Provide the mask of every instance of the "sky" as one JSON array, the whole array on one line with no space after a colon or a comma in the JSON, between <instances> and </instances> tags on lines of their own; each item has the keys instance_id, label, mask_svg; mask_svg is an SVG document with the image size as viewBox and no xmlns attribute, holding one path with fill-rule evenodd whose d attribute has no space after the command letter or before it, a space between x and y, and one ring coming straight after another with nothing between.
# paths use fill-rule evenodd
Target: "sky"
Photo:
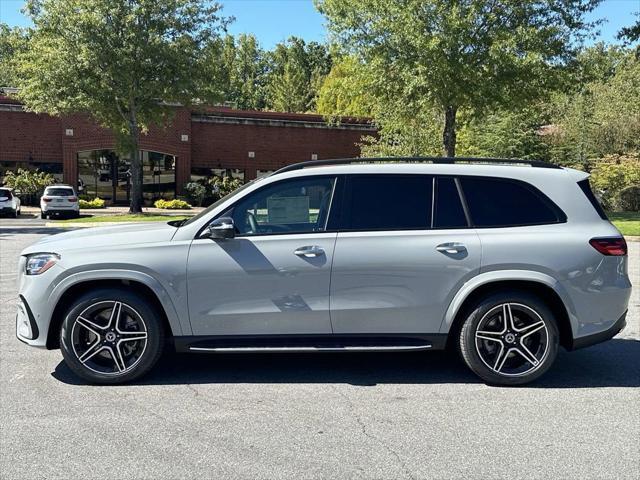
<instances>
[{"instance_id":1,"label":"sky","mask_svg":"<svg viewBox=\"0 0 640 480\"><path fill-rule=\"evenodd\" d=\"M316 11L312 0L219 0L223 5L223 15L235 17L235 21L228 27L231 34L254 33L264 48L270 49L277 43L285 40L290 36L297 36L309 41L326 41L326 33L323 16ZM610 43L617 42L615 37L620 28L632 24L635 20L634 13L640 11L640 0L605 0L590 16L591 20L603 18L607 21L600 27L600 35L598 39ZM29 20L21 14L20 10L24 4L24 0L0 0L0 21L13 26L25 26L29 24Z\"/></svg>"}]
</instances>

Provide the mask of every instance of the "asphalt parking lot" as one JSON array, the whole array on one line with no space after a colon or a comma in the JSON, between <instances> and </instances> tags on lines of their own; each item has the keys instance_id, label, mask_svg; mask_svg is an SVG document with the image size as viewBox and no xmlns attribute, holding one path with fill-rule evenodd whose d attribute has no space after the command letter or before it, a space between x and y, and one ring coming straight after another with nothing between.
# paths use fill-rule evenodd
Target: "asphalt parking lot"
<instances>
[{"instance_id":1,"label":"asphalt parking lot","mask_svg":"<svg viewBox=\"0 0 640 480\"><path fill-rule=\"evenodd\" d=\"M16 263L21 249L55 230L46 229L35 220L6 222L0 219L0 479L27 478L459 478L639 478L640 467L640 294L634 289L628 327L612 341L572 353L562 352L552 370L540 381L524 388L496 388L483 385L452 355L437 352L402 354L344 354L244 356L166 355L152 373L135 385L107 387L83 385L64 365L59 351L42 351L28 347L15 339ZM633 284L640 285L640 243L629 243Z\"/></svg>"}]
</instances>

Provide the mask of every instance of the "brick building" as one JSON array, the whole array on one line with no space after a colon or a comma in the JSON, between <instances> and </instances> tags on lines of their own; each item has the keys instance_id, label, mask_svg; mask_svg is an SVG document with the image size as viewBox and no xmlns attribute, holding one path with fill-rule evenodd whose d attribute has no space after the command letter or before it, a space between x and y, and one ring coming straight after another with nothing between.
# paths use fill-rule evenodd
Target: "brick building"
<instances>
[{"instance_id":1,"label":"brick building","mask_svg":"<svg viewBox=\"0 0 640 480\"><path fill-rule=\"evenodd\" d=\"M170 198L182 192L182 188L189 180L214 175L229 175L247 180L266 174L285 165L306 160L358 156L360 137L376 133L370 124L360 119L346 119L338 125L329 125L318 115L244 111L221 107L191 109L177 106L172 122L167 128L153 128L141 138L140 146L143 160L144 192L147 202L157 198ZM127 203L129 196L129 159L115 153L114 139L109 131L99 127L88 115L76 115L59 118L25 112L21 104L13 99L0 95L0 177L6 171L22 167L37 168L54 174L58 180L71 184L78 183L80 191L90 196L97 195L111 203Z\"/></svg>"}]
</instances>

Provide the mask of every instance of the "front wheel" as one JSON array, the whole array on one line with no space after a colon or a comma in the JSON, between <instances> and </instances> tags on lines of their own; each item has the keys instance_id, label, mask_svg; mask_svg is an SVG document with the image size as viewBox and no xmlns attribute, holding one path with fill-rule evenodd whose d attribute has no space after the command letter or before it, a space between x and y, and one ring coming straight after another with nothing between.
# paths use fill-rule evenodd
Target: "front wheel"
<instances>
[{"instance_id":1,"label":"front wheel","mask_svg":"<svg viewBox=\"0 0 640 480\"><path fill-rule=\"evenodd\" d=\"M506 292L488 296L477 303L467 316L460 333L459 344L461 355L471 370L488 383L499 385L518 385L528 383L543 375L552 365L557 355L559 343L559 333L554 315L544 302L536 296L521 292Z\"/></svg>"},{"instance_id":2,"label":"front wheel","mask_svg":"<svg viewBox=\"0 0 640 480\"><path fill-rule=\"evenodd\" d=\"M161 356L164 339L163 325L159 314L149 302L132 292L120 289L99 289L82 295L69 310L63 322L61 333L61 350L66 363L72 371L82 378L92 383L107 384L123 383L136 379L148 372Z\"/></svg>"}]
</instances>

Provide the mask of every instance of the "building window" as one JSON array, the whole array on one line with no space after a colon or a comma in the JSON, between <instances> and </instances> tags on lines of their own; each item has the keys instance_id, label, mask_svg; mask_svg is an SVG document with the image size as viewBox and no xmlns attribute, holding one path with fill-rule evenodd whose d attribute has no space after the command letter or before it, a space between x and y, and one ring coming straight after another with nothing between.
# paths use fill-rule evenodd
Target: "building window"
<instances>
[{"instance_id":1,"label":"building window","mask_svg":"<svg viewBox=\"0 0 640 480\"><path fill-rule=\"evenodd\" d=\"M207 179L215 176L222 177L230 177L239 179L244 182L245 180L245 171L240 169L222 168L214 168L192 167L191 172L191 181L197 181Z\"/></svg>"},{"instance_id":2,"label":"building window","mask_svg":"<svg viewBox=\"0 0 640 480\"><path fill-rule=\"evenodd\" d=\"M99 197L111 204L126 204L130 203L131 184L130 160L128 156L119 156L114 150L96 150L77 153L78 171L78 189L80 194L90 198ZM176 182L175 173L177 157L159 152L140 151L143 173L143 200L149 205L159 198L168 199L175 199L176 189Z\"/></svg>"}]
</instances>

